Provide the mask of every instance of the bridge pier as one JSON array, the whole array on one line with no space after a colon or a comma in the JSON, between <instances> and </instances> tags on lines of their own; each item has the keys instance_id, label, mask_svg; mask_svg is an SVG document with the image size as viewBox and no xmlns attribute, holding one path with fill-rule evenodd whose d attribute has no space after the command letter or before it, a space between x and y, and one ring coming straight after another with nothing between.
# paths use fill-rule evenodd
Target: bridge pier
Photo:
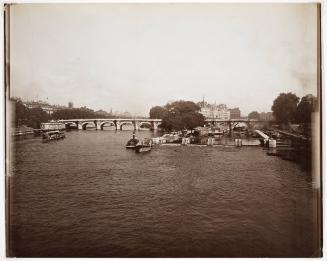
<instances>
[{"instance_id":1,"label":"bridge pier","mask_svg":"<svg viewBox=\"0 0 327 261\"><path fill-rule=\"evenodd\" d=\"M102 130L101 127L101 123L97 121L95 121L96 130Z\"/></svg>"},{"instance_id":2,"label":"bridge pier","mask_svg":"<svg viewBox=\"0 0 327 261\"><path fill-rule=\"evenodd\" d=\"M158 125L161 123L153 122L152 123L153 130L157 130L158 129Z\"/></svg>"},{"instance_id":3,"label":"bridge pier","mask_svg":"<svg viewBox=\"0 0 327 261\"><path fill-rule=\"evenodd\" d=\"M83 124L80 122L79 121L77 125L78 129L79 130L83 130Z\"/></svg>"},{"instance_id":4,"label":"bridge pier","mask_svg":"<svg viewBox=\"0 0 327 261\"><path fill-rule=\"evenodd\" d=\"M139 122L135 121L133 121L134 130L136 131L139 130Z\"/></svg>"}]
</instances>

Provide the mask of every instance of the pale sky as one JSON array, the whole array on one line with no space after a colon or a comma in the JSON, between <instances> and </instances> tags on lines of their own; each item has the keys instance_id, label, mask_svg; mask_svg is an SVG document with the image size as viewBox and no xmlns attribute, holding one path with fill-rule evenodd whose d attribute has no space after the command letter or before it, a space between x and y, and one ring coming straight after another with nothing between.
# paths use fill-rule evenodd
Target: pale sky
<instances>
[{"instance_id":1,"label":"pale sky","mask_svg":"<svg viewBox=\"0 0 327 261\"><path fill-rule=\"evenodd\" d=\"M243 116L252 111L270 111L273 100L282 92L295 92L299 97L310 93L316 95L317 57L317 8L315 4L218 4L19 4L11 7L11 96L17 96L25 100L44 100L52 104L67 105L69 101L73 101L75 107L86 106L93 109L126 111L147 116L150 108L156 105L165 105L168 101L184 99L198 102L204 97L207 102L225 103L229 108L239 107Z\"/></svg>"}]
</instances>

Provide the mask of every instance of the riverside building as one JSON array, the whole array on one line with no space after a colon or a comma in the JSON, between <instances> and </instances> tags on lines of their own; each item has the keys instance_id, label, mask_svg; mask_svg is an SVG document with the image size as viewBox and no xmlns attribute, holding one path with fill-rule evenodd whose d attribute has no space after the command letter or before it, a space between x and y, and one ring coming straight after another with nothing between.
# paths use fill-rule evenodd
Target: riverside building
<instances>
[{"instance_id":1,"label":"riverside building","mask_svg":"<svg viewBox=\"0 0 327 261\"><path fill-rule=\"evenodd\" d=\"M217 119L224 120L229 120L230 118L230 112L225 104L220 104L218 105L214 104L210 104L206 102L203 100L204 101L199 104L201 109L200 112L205 118Z\"/></svg>"},{"instance_id":2,"label":"riverside building","mask_svg":"<svg viewBox=\"0 0 327 261\"><path fill-rule=\"evenodd\" d=\"M58 105L51 105L46 102L42 101L24 101L23 103L27 108L31 109L36 108L40 108L44 111L48 113L50 115L54 112L60 109L67 109L67 107Z\"/></svg>"},{"instance_id":3,"label":"riverside building","mask_svg":"<svg viewBox=\"0 0 327 261\"><path fill-rule=\"evenodd\" d=\"M232 108L234 109L229 109L230 113L230 119L240 119L241 117L241 112L239 108Z\"/></svg>"}]
</instances>

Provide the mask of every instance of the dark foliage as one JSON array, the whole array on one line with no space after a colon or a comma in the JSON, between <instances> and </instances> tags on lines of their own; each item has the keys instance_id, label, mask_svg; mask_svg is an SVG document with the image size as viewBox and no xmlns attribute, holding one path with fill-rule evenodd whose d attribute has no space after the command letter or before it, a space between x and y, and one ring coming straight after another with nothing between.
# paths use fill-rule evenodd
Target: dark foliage
<instances>
[{"instance_id":1,"label":"dark foliage","mask_svg":"<svg viewBox=\"0 0 327 261\"><path fill-rule=\"evenodd\" d=\"M297 107L295 115L296 122L301 123L311 123L311 116L313 112L317 110L317 105L318 101L316 97L312 95L307 95L303 97L302 98Z\"/></svg>"},{"instance_id":2,"label":"dark foliage","mask_svg":"<svg viewBox=\"0 0 327 261\"><path fill-rule=\"evenodd\" d=\"M29 116L28 113L29 113L29 109L25 106L24 105L20 99L16 98L15 98L11 100L14 104L14 119L15 127L16 127L23 124L27 124L27 120Z\"/></svg>"},{"instance_id":3,"label":"dark foliage","mask_svg":"<svg viewBox=\"0 0 327 261\"><path fill-rule=\"evenodd\" d=\"M248 118L250 119L254 119L259 120L260 118L260 114L256 111L252 111L254 112L249 113Z\"/></svg>"},{"instance_id":4,"label":"dark foliage","mask_svg":"<svg viewBox=\"0 0 327 261\"><path fill-rule=\"evenodd\" d=\"M164 107L159 106L155 106L150 109L149 115L151 119L162 119L164 115L166 110L165 109Z\"/></svg>"},{"instance_id":5,"label":"dark foliage","mask_svg":"<svg viewBox=\"0 0 327 261\"><path fill-rule=\"evenodd\" d=\"M272 107L273 114L277 122L278 122L286 124L287 123L295 120L295 113L297 109L297 106L299 99L295 94L291 93L281 93L274 101Z\"/></svg>"},{"instance_id":6,"label":"dark foliage","mask_svg":"<svg viewBox=\"0 0 327 261\"><path fill-rule=\"evenodd\" d=\"M92 110L85 107L83 107L81 108L63 109L56 111L52 114L52 118L55 119L82 119L93 118L97 118L100 116L97 114Z\"/></svg>"},{"instance_id":7,"label":"dark foliage","mask_svg":"<svg viewBox=\"0 0 327 261\"><path fill-rule=\"evenodd\" d=\"M50 118L50 116L44 111L40 108L33 108L31 109L27 108L19 98L14 98L10 100L15 103L14 104L14 123L15 127L17 127L23 125L34 128L40 128L40 123L45 122L47 122Z\"/></svg>"},{"instance_id":8,"label":"dark foliage","mask_svg":"<svg viewBox=\"0 0 327 261\"><path fill-rule=\"evenodd\" d=\"M15 98L10 100L14 103L14 123L15 127L23 125L37 129L40 128L40 124L43 122L48 122L49 120L70 119L75 119L98 118L116 118L108 113L106 115L94 112L94 111L85 107L79 108L64 109L60 109L56 111L50 115L46 112L40 107L32 108L27 108L19 98Z\"/></svg>"},{"instance_id":9,"label":"dark foliage","mask_svg":"<svg viewBox=\"0 0 327 261\"><path fill-rule=\"evenodd\" d=\"M174 101L176 102L169 103L159 109L158 108L155 110L159 112L162 117L162 122L161 127L166 130L170 131L175 130L192 129L198 126L203 126L205 121L204 116L199 113L200 107L193 102L189 101ZM153 108L160 107L157 106Z\"/></svg>"},{"instance_id":10,"label":"dark foliage","mask_svg":"<svg viewBox=\"0 0 327 261\"><path fill-rule=\"evenodd\" d=\"M39 129L42 122L47 122L50 118L49 114L40 108L33 108L29 109L29 115L27 121L27 126L37 129Z\"/></svg>"}]
</instances>

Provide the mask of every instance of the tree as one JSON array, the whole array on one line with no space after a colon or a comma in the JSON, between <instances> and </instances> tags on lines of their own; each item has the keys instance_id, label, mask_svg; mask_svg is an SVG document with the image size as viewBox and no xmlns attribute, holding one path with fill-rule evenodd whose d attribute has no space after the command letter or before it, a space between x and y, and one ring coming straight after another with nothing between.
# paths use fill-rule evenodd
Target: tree
<instances>
[{"instance_id":1,"label":"tree","mask_svg":"<svg viewBox=\"0 0 327 261\"><path fill-rule=\"evenodd\" d=\"M259 120L260 118L260 114L256 111L251 111L253 112L249 113L248 118L250 119L254 119Z\"/></svg>"},{"instance_id":2,"label":"tree","mask_svg":"<svg viewBox=\"0 0 327 261\"><path fill-rule=\"evenodd\" d=\"M297 106L299 99L295 94L291 93L281 93L274 101L272 106L271 108L273 112L274 117L275 117L277 122L283 123L285 124L295 119L295 113L297 109Z\"/></svg>"},{"instance_id":3,"label":"tree","mask_svg":"<svg viewBox=\"0 0 327 261\"><path fill-rule=\"evenodd\" d=\"M29 127L36 128L40 128L40 124L43 122L47 122L50 118L47 112L43 111L41 107L31 108L26 107L21 100L22 99L16 98L12 98L14 99L10 99L14 102L14 110L15 126L18 127L22 125L26 125Z\"/></svg>"},{"instance_id":4,"label":"tree","mask_svg":"<svg viewBox=\"0 0 327 261\"><path fill-rule=\"evenodd\" d=\"M166 111L166 109L160 106L156 106L151 108L149 114L151 119L162 119Z\"/></svg>"},{"instance_id":5,"label":"tree","mask_svg":"<svg viewBox=\"0 0 327 261\"><path fill-rule=\"evenodd\" d=\"M199 113L200 107L193 102L189 101L177 101L170 103L166 104L165 108L165 112L162 118L162 122L161 126L165 129L170 131L175 130L192 129L198 126L203 126L205 122L205 119L203 115Z\"/></svg>"},{"instance_id":6,"label":"tree","mask_svg":"<svg viewBox=\"0 0 327 261\"><path fill-rule=\"evenodd\" d=\"M311 123L311 118L312 112L316 111L317 103L318 102L316 97L310 94L303 97L302 98L297 107L295 115L295 118L298 123Z\"/></svg>"},{"instance_id":7,"label":"tree","mask_svg":"<svg viewBox=\"0 0 327 261\"><path fill-rule=\"evenodd\" d=\"M17 98L13 98L12 100L14 103L14 112L15 126L17 127L23 124L26 124L29 116L29 109L25 106L21 100L22 99Z\"/></svg>"},{"instance_id":8,"label":"tree","mask_svg":"<svg viewBox=\"0 0 327 261\"><path fill-rule=\"evenodd\" d=\"M64 109L58 110L53 113L52 116L53 119L80 119L95 118L99 118L100 116L92 110L87 108L88 107L81 107L83 108L78 108Z\"/></svg>"},{"instance_id":9,"label":"tree","mask_svg":"<svg viewBox=\"0 0 327 261\"><path fill-rule=\"evenodd\" d=\"M50 117L49 117L48 113L43 110L42 108L38 107L37 108L33 108L29 109L27 122L27 126L38 129L40 128L41 123L46 122L48 121Z\"/></svg>"}]
</instances>

